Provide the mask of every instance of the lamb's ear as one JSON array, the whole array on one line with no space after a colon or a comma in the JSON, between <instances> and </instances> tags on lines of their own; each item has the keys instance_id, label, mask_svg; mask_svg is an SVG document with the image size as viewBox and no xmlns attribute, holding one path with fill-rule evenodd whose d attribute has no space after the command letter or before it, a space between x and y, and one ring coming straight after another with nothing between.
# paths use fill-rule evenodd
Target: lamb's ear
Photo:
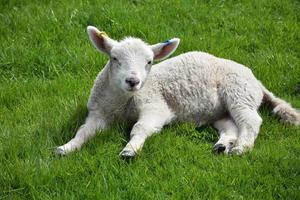
<instances>
[{"instance_id":1,"label":"lamb's ear","mask_svg":"<svg viewBox=\"0 0 300 200\"><path fill-rule=\"evenodd\" d=\"M175 51L179 44L180 40L179 38L175 38L168 40L162 43L160 43L150 46L154 54L154 60L162 60L166 58L172 54Z\"/></svg>"},{"instance_id":2,"label":"lamb's ear","mask_svg":"<svg viewBox=\"0 0 300 200\"><path fill-rule=\"evenodd\" d=\"M96 27L90 26L87 27L87 32L92 43L98 50L107 54L110 55L111 50L118 42L108 37L105 32L103 32L99 31Z\"/></svg>"}]
</instances>

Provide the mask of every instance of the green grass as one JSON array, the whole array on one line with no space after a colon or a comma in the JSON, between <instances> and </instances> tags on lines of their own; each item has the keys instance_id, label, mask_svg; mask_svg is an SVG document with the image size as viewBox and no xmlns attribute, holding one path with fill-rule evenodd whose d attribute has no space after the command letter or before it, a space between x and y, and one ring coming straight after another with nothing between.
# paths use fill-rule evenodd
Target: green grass
<instances>
[{"instance_id":1,"label":"green grass","mask_svg":"<svg viewBox=\"0 0 300 200\"><path fill-rule=\"evenodd\" d=\"M129 35L139 37L150 43L155 43L174 37L181 37L181 44L175 54L196 50L206 51L218 56L234 60L250 67L258 78L274 93L290 102L296 107L300 108L300 95L296 90L300 80L300 4L298 0L210 1L151 1L147 0L115 1L87 0L71 1L33 1L2 0L0 4L0 199L300 199L300 129L283 123L273 116L267 108L262 108L263 125L254 150L242 156L218 156L211 153L212 146L217 139L217 132L210 127L198 132L192 124L176 124L166 127L161 134L148 139L143 150L136 159L128 162L119 158L118 154L128 139L129 129L123 125L116 125L100 134L86 145L81 151L62 157L53 154L52 148L68 141L84 120L87 112L85 107L94 79L108 58L94 50L87 38L86 25L94 25L105 31L113 38L119 39Z\"/></svg>"}]
</instances>

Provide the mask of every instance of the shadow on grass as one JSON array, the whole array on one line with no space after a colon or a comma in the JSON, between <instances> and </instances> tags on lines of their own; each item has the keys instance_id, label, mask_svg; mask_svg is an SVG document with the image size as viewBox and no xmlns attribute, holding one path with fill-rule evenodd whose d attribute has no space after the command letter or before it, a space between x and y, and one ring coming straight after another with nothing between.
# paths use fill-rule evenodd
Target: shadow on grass
<instances>
[{"instance_id":1,"label":"shadow on grass","mask_svg":"<svg viewBox=\"0 0 300 200\"><path fill-rule=\"evenodd\" d=\"M68 119L59 132L59 134L54 135L53 140L55 144L59 144L60 145L67 142L72 138L75 136L76 132L79 128L84 122L88 112L86 106L82 105L78 105L69 119Z\"/></svg>"},{"instance_id":2,"label":"shadow on grass","mask_svg":"<svg viewBox=\"0 0 300 200\"><path fill-rule=\"evenodd\" d=\"M88 111L85 105L78 105L71 116L70 117L65 123L58 133L53 136L53 140L55 144L60 145L64 144L73 138L80 127L82 125L83 125L88 114ZM114 137L119 139L121 137L123 141L124 145L125 144L129 138L129 134L131 130L132 126L120 123L114 123L112 126L107 129L102 131L100 135L98 132L96 138L91 140L91 142L93 141L97 141L97 143L100 139L102 142L109 141L113 140Z\"/></svg>"},{"instance_id":3,"label":"shadow on grass","mask_svg":"<svg viewBox=\"0 0 300 200\"><path fill-rule=\"evenodd\" d=\"M162 132L171 132L177 136L183 137L194 142L199 143L209 143L214 144L218 139L218 134L216 130L211 126L206 126L196 127L192 124L184 123L173 123L163 128ZM58 146L64 144L73 138L80 127L85 121L88 111L85 105L81 104L76 107L73 113L65 123L58 133L53 136L53 141ZM96 137L88 143L95 143L99 144L108 143L114 142L121 143L124 147L129 140L130 136L130 132L133 124L128 125L123 123L114 123L111 127L106 130L102 131L100 135L99 132Z\"/></svg>"},{"instance_id":4,"label":"shadow on grass","mask_svg":"<svg viewBox=\"0 0 300 200\"><path fill-rule=\"evenodd\" d=\"M200 127L196 127L194 124L190 123L176 123L168 125L163 129L167 129L170 132L174 133L177 136L184 137L194 142L200 143L204 142L205 143L215 143L218 139L218 134L216 130L210 125L205 125Z\"/></svg>"}]
</instances>

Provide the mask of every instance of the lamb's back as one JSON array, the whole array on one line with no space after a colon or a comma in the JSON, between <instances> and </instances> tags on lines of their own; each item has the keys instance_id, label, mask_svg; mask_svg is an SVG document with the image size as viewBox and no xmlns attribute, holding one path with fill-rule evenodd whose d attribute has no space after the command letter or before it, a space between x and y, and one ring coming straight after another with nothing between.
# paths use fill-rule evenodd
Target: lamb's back
<instances>
[{"instance_id":1,"label":"lamb's back","mask_svg":"<svg viewBox=\"0 0 300 200\"><path fill-rule=\"evenodd\" d=\"M195 121L199 124L205 123L219 117L225 113L225 107L222 102L218 93L218 88L224 79L228 74L236 74L245 77L245 79L254 77L252 74L251 70L233 61L216 57L207 53L201 52L189 52L164 61L153 66L146 84L146 90L153 91L152 94L159 93L167 102L171 109L175 112L178 119L186 121Z\"/></svg>"}]
</instances>

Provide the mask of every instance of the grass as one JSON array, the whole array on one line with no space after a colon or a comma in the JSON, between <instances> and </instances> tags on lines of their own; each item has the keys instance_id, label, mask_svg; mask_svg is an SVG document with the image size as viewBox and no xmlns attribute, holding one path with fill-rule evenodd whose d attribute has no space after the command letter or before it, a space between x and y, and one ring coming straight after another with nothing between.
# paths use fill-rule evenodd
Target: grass
<instances>
[{"instance_id":1,"label":"grass","mask_svg":"<svg viewBox=\"0 0 300 200\"><path fill-rule=\"evenodd\" d=\"M300 2L295 0L212 1L156 1L144 0L118 1L84 0L72 1L2 0L0 4L0 175L0 199L300 199L300 128L282 123L264 106L261 111L264 122L254 150L242 156L218 156L211 153L212 146L217 139L217 133L211 128L197 129L191 124L176 124L166 127L160 135L150 138L138 158L128 162L119 158L118 154L128 139L128 127L119 124L100 134L80 151L64 157L53 155L52 148L69 140L83 121L87 112L85 107L94 79L105 63L107 58L96 51L89 42L85 29L87 25L94 25L105 31L112 37L118 39L129 35L139 37L151 43L159 42L174 37L181 37L181 44L175 54L196 50L206 51L218 56L234 60L249 66L257 77L274 93L290 102L296 107L300 108L300 95L296 88L300 81Z\"/></svg>"}]
</instances>

